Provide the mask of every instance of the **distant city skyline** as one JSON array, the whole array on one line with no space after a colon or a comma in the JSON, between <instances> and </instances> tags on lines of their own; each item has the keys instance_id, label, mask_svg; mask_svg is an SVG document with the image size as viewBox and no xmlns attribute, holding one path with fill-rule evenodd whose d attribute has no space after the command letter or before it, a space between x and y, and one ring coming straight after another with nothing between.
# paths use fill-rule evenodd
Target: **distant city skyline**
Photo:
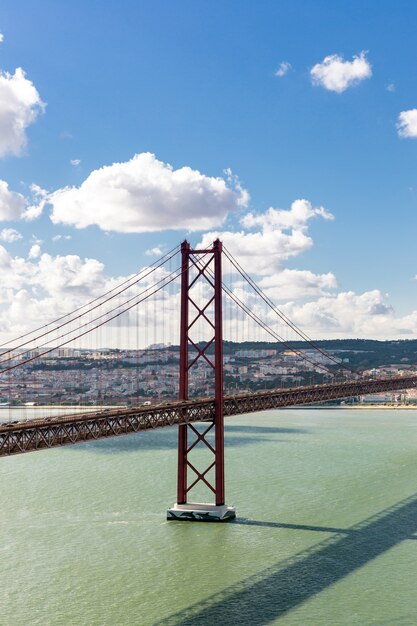
<instances>
[{"instance_id":1,"label":"distant city skyline","mask_svg":"<svg viewBox=\"0 0 417 626\"><path fill-rule=\"evenodd\" d=\"M44 358L30 362L14 370L0 385L0 406L31 406L45 403L122 404L137 403L139 399L177 398L179 381L178 373L180 354L179 347L164 347L160 345L146 350L91 350L61 349L53 350ZM224 358L224 390L226 394L242 391L253 391L329 382L346 372L352 361L364 375L377 378L413 375L417 368L413 343L403 342L382 343L376 348L373 342L349 340L342 342L333 341L332 347L321 354L307 345L294 351L284 349L276 344L262 344L263 348L256 347L256 343L230 343ZM191 396L210 396L213 392L213 373L208 363L203 360L190 372L189 389ZM413 402L417 400L417 390L411 389L399 393L392 392L362 400L371 403L393 401ZM13 365L34 356L34 352L20 353L13 354ZM352 397L349 402L358 400Z\"/></svg>"},{"instance_id":2,"label":"distant city skyline","mask_svg":"<svg viewBox=\"0 0 417 626\"><path fill-rule=\"evenodd\" d=\"M47 1L5 0L0 8L0 342L6 341L74 308L121 282L187 237L193 246L208 245L218 236L267 293L293 321L314 337L414 338L417 327L417 256L415 250L417 194L417 80L415 76L417 6L385 0L380 3L307 1L224 2L203 0L193 3L159 0L55 3ZM168 305L170 324L176 322Z\"/></svg>"}]
</instances>

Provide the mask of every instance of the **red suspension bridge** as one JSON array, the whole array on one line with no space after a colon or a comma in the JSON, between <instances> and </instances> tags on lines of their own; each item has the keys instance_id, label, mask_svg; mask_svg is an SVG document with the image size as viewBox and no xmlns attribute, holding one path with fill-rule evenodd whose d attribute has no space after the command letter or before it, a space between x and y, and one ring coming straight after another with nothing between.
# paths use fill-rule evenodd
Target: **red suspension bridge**
<instances>
[{"instance_id":1,"label":"red suspension bridge","mask_svg":"<svg viewBox=\"0 0 417 626\"><path fill-rule=\"evenodd\" d=\"M417 387L417 376L398 376L387 378L364 378L349 368L334 354L323 349L285 315L217 239L211 248L192 250L188 242L168 253L151 266L109 289L84 305L3 345L0 354L0 373L3 386L15 384L24 379L33 366L68 346L85 346L89 336L102 343L121 339L131 345L133 336L145 343L143 319L152 317L154 326L162 307L169 306L163 324L175 324L174 308L180 305L179 370L178 400L136 403L131 406L88 409L62 415L9 421L0 425L0 457L169 426L178 425L178 470L177 503L168 513L168 519L226 520L235 516L234 508L226 506L224 460L224 417L271 409L315 403L386 391L396 391ZM243 319L247 321L250 335L257 328L258 337L273 339L302 364L306 371L320 375L320 384L302 384L239 393L225 389L223 347L225 325L229 336L234 327L242 328ZM211 384L212 394L195 398L196 387L191 380L195 369L204 370L205 389ZM190 493L199 484L211 493L213 504L190 503ZM203 469L197 467L193 454L201 446L210 454L210 460ZM143 308L152 297L156 303L152 316ZM228 262L229 284L222 267L223 258ZM172 270L172 264L180 253L181 263ZM299 347L301 340L308 350ZM235 308L227 311L224 305Z\"/></svg>"}]
</instances>

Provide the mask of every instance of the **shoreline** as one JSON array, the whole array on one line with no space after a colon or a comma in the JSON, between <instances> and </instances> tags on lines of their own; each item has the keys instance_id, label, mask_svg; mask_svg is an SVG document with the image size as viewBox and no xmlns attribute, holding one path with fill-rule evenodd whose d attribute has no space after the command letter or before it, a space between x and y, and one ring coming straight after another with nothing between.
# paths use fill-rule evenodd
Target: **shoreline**
<instances>
[{"instance_id":1,"label":"shoreline","mask_svg":"<svg viewBox=\"0 0 417 626\"><path fill-rule=\"evenodd\" d=\"M417 405L400 404L392 404L388 405L384 404L373 404L368 404L340 405L303 405L288 407L284 408L295 409L309 408L312 409L323 409L327 410L331 409L344 410L348 409L349 410L373 410L377 409L388 410L398 409L405 410L417 410Z\"/></svg>"}]
</instances>

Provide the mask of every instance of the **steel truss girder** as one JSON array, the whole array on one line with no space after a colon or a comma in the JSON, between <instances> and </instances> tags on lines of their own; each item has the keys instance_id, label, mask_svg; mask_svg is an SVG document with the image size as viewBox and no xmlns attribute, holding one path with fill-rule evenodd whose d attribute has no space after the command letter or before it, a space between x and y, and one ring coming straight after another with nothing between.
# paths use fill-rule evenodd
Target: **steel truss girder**
<instances>
[{"instance_id":1,"label":"steel truss girder","mask_svg":"<svg viewBox=\"0 0 417 626\"><path fill-rule=\"evenodd\" d=\"M128 434L141 431L169 426L202 422L213 423L215 415L215 403L213 397L201 399L169 402L149 407L137 407L70 415L55 418L26 421L11 425L0 425L0 457L38 450ZM417 388L417 376L403 376L386 379L366 380L313 386L279 389L226 396L223 403L224 415L228 416L294 406L305 405L356 396L388 391L397 391L406 389Z\"/></svg>"}]
</instances>

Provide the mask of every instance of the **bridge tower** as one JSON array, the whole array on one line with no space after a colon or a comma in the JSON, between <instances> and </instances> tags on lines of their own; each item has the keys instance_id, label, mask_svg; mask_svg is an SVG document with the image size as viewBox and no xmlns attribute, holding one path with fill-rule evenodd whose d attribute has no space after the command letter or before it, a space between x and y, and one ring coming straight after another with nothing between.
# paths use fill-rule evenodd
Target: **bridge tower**
<instances>
[{"instance_id":1,"label":"bridge tower","mask_svg":"<svg viewBox=\"0 0 417 626\"><path fill-rule=\"evenodd\" d=\"M210 521L226 521L235 517L235 508L225 505L224 438L223 394L223 348L222 325L222 245L218 238L210 249L192 250L188 241L183 241L181 248L182 262L181 285L180 354L180 369L179 400L189 400L189 371L199 360L203 360L214 373L214 406L213 413L199 430L196 424L188 423L179 426L178 439L178 458L177 503L167 511L167 520ZM214 503L198 503L189 501L189 492L198 485L204 484L213 494ZM196 468L190 457L190 453L197 446L204 447L210 452L210 462L202 472ZM209 339L204 342L193 340L190 332L198 320L202 321L209 331ZM198 281L203 282L208 296L204 304L196 303L190 292L196 285Z\"/></svg>"}]
</instances>

